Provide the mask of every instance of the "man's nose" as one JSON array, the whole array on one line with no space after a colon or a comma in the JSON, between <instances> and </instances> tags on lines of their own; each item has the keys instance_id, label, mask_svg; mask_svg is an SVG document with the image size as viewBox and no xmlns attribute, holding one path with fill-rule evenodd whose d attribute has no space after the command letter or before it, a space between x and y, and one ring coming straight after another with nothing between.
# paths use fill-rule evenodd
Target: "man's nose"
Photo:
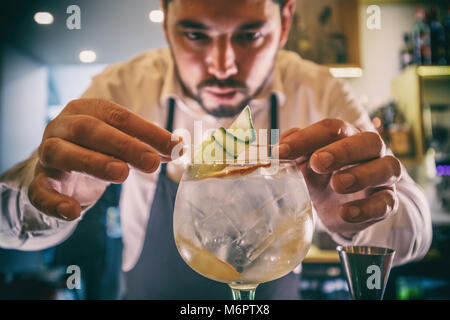
<instances>
[{"instance_id":1,"label":"man's nose","mask_svg":"<svg viewBox=\"0 0 450 320\"><path fill-rule=\"evenodd\" d=\"M236 63L236 57L232 45L230 41L226 36L222 36L213 42L206 59L207 64L208 72L215 77L220 80L224 80L228 78L233 75L237 74L238 71Z\"/></svg>"}]
</instances>

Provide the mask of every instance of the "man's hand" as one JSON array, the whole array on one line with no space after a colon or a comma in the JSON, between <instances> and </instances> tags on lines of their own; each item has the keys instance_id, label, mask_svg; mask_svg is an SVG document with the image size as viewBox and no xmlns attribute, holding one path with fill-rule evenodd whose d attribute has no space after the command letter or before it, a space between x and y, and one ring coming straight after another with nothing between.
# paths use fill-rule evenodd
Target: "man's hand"
<instances>
[{"instance_id":1,"label":"man's hand","mask_svg":"<svg viewBox=\"0 0 450 320\"><path fill-rule=\"evenodd\" d=\"M375 132L363 132L340 119L326 119L303 129L291 129L284 133L280 138L278 153L280 158L296 159L305 178L312 200L321 220L328 229L349 238L359 231L394 214L398 207L398 198L396 193L395 184L401 177L401 165L398 159L389 155L385 156L386 148L382 138Z\"/></svg>"},{"instance_id":2,"label":"man's hand","mask_svg":"<svg viewBox=\"0 0 450 320\"><path fill-rule=\"evenodd\" d=\"M36 166L34 179L30 185L28 195L32 204L37 208L48 215L67 220L72 220L79 217L81 209L80 203L91 203L99 199L106 186L105 181L120 183L126 179L129 173L129 168L128 164L146 173L154 172L159 167L160 161L169 161L171 150L179 141L172 141L171 133L147 121L123 107L108 101L93 99L81 99L70 102L58 116L47 125L38 151L39 161ZM81 172L87 175L75 175L70 172ZM64 191L73 195L73 197L66 196Z\"/></svg>"}]
</instances>

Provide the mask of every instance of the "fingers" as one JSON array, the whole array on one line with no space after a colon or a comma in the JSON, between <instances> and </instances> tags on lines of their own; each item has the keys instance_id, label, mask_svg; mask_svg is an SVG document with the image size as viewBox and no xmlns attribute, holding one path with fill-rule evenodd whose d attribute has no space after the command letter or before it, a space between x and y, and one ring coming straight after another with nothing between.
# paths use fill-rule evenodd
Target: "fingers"
<instances>
[{"instance_id":1,"label":"fingers","mask_svg":"<svg viewBox=\"0 0 450 320\"><path fill-rule=\"evenodd\" d=\"M113 182L120 183L127 178L129 171L127 164L114 158L82 147L59 138L49 138L43 143L39 149L40 157L40 161L43 166L47 168L53 168L66 171L74 171L86 173L101 179ZM159 164L156 154L153 158L153 164L151 170L156 170Z\"/></svg>"},{"instance_id":2,"label":"fingers","mask_svg":"<svg viewBox=\"0 0 450 320\"><path fill-rule=\"evenodd\" d=\"M83 114L92 116L129 135L138 138L157 150L160 153L169 157L172 149L179 141L172 141L170 132L146 120L140 116L125 108L117 104L105 100L95 99L81 99L70 102L66 108L65 112L72 114Z\"/></svg>"},{"instance_id":3,"label":"fingers","mask_svg":"<svg viewBox=\"0 0 450 320\"><path fill-rule=\"evenodd\" d=\"M359 132L359 130L343 121L338 119L325 119L306 128L302 129L292 129L282 134L277 151L280 158L295 159L310 154L319 148L326 146L333 142L355 134Z\"/></svg>"},{"instance_id":4,"label":"fingers","mask_svg":"<svg viewBox=\"0 0 450 320\"><path fill-rule=\"evenodd\" d=\"M399 160L392 156L388 156L368 162L343 170L334 173L330 181L332 189L338 193L345 194L353 193L370 187L376 187L392 185L400 180L402 171Z\"/></svg>"},{"instance_id":5,"label":"fingers","mask_svg":"<svg viewBox=\"0 0 450 320\"><path fill-rule=\"evenodd\" d=\"M372 223L386 218L397 211L399 201L395 189L386 188L375 193L364 199L350 202L343 205L341 212L341 216L344 221L352 223Z\"/></svg>"},{"instance_id":6,"label":"fingers","mask_svg":"<svg viewBox=\"0 0 450 320\"><path fill-rule=\"evenodd\" d=\"M292 128L286 131L282 134L281 133L280 139L284 139L293 133L294 133L300 130L299 128Z\"/></svg>"},{"instance_id":7,"label":"fingers","mask_svg":"<svg viewBox=\"0 0 450 320\"><path fill-rule=\"evenodd\" d=\"M29 186L28 196L32 205L41 211L46 213L47 215L66 220L74 220L80 216L81 208L79 203L75 199L59 193L52 188L50 183L51 179L43 172L40 172L35 178Z\"/></svg>"},{"instance_id":8,"label":"fingers","mask_svg":"<svg viewBox=\"0 0 450 320\"><path fill-rule=\"evenodd\" d=\"M371 132L363 132L358 134L348 137L342 139L324 147L314 152L311 156L310 163L313 170L318 173L328 173L348 165L384 156L385 152L385 145L381 137L377 133Z\"/></svg>"},{"instance_id":9,"label":"fingers","mask_svg":"<svg viewBox=\"0 0 450 320\"><path fill-rule=\"evenodd\" d=\"M114 157L130 164L144 172L150 173L156 170L159 165L159 155L149 146L136 138L132 137L94 117L82 115L71 115L63 117L59 120L58 126L55 126L48 131L47 138L44 142L45 145L51 136L55 136L100 153ZM107 162L113 161L104 157L103 164L105 166ZM54 152L62 150L52 147L50 151ZM65 148L75 148L69 144L64 144ZM61 143L61 139L52 141L52 143ZM65 170L65 168L57 167L60 169ZM94 159L99 159L97 155ZM84 153L87 158L87 152ZM78 147L77 151L81 150Z\"/></svg>"}]
</instances>

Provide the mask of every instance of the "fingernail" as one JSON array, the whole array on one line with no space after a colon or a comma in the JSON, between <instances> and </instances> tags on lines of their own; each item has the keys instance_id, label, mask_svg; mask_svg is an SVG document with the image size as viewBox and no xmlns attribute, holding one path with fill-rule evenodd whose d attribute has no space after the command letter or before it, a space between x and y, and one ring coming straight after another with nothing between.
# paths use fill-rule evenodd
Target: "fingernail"
<instances>
[{"instance_id":1,"label":"fingernail","mask_svg":"<svg viewBox=\"0 0 450 320\"><path fill-rule=\"evenodd\" d=\"M343 174L338 175L338 178L342 186L346 189L350 187L355 183L356 179L354 175L345 173Z\"/></svg>"},{"instance_id":2,"label":"fingernail","mask_svg":"<svg viewBox=\"0 0 450 320\"><path fill-rule=\"evenodd\" d=\"M286 158L289 156L290 152L290 148L288 144L283 144L274 146L272 151L272 155L275 159L277 157L280 158Z\"/></svg>"},{"instance_id":3,"label":"fingernail","mask_svg":"<svg viewBox=\"0 0 450 320\"><path fill-rule=\"evenodd\" d=\"M175 134L172 134L171 136L171 140L169 141L167 147L165 148L169 151L173 148L180 143L183 143L183 140L182 136L179 136Z\"/></svg>"},{"instance_id":4,"label":"fingernail","mask_svg":"<svg viewBox=\"0 0 450 320\"><path fill-rule=\"evenodd\" d=\"M156 160L156 155L150 152L145 152L141 155L140 162L140 168L144 169L146 171L151 171L154 169Z\"/></svg>"},{"instance_id":5,"label":"fingernail","mask_svg":"<svg viewBox=\"0 0 450 320\"><path fill-rule=\"evenodd\" d=\"M59 216L65 220L69 220L68 216L67 211L70 210L71 204L66 202L63 202L57 206L57 212Z\"/></svg>"},{"instance_id":6,"label":"fingernail","mask_svg":"<svg viewBox=\"0 0 450 320\"><path fill-rule=\"evenodd\" d=\"M175 134L172 134L171 137L171 141L176 141L178 143L183 141L182 137Z\"/></svg>"},{"instance_id":7,"label":"fingernail","mask_svg":"<svg viewBox=\"0 0 450 320\"><path fill-rule=\"evenodd\" d=\"M324 151L325 152L320 152L317 156L318 159L320 163L324 168L328 168L331 166L334 161L334 157L331 153Z\"/></svg>"},{"instance_id":8,"label":"fingernail","mask_svg":"<svg viewBox=\"0 0 450 320\"><path fill-rule=\"evenodd\" d=\"M348 214L349 218L353 219L357 218L360 214L360 209L358 207L352 206L348 208Z\"/></svg>"},{"instance_id":9,"label":"fingernail","mask_svg":"<svg viewBox=\"0 0 450 320\"><path fill-rule=\"evenodd\" d=\"M118 179L122 177L125 169L121 162L110 162L112 163L108 163L106 167L106 172L111 179Z\"/></svg>"}]
</instances>

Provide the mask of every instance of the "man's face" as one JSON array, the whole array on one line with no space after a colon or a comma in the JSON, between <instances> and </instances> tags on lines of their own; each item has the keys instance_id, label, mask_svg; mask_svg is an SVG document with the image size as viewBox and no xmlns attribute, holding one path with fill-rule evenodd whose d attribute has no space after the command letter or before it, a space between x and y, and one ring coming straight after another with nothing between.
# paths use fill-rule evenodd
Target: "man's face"
<instances>
[{"instance_id":1,"label":"man's face","mask_svg":"<svg viewBox=\"0 0 450 320\"><path fill-rule=\"evenodd\" d=\"M177 74L186 94L197 100L204 110L217 117L227 117L234 116L242 110L251 98L258 94L268 80L272 77L274 61L278 50L284 41L279 5L270 0L172 0L169 4L164 25L165 32L175 62Z\"/></svg>"}]
</instances>

